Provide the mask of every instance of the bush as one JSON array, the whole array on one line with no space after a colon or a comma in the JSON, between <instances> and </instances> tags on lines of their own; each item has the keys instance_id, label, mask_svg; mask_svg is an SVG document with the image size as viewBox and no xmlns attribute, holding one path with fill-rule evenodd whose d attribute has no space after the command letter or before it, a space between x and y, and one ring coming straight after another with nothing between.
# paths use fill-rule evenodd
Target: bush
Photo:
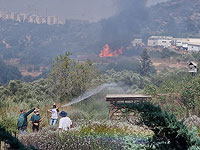
<instances>
[{"instance_id":1,"label":"bush","mask_svg":"<svg viewBox=\"0 0 200 150\"><path fill-rule=\"evenodd\" d=\"M13 137L10 133L5 130L5 128L3 128L0 124L0 141L4 141L5 143L9 144L9 148L12 149L27 150L31 149L29 148L24 146L17 138Z\"/></svg>"},{"instance_id":2,"label":"bush","mask_svg":"<svg viewBox=\"0 0 200 150\"><path fill-rule=\"evenodd\" d=\"M144 124L151 129L154 133L154 135L151 144L152 145L158 149L174 150L173 149L179 150L188 149L192 149L195 147L196 149L200 149L200 139L197 135L197 132L193 130L191 132L183 123L183 121L177 121L174 115L173 114L169 114L165 111L162 110L160 106L156 106L151 103L147 102L139 102L141 103L123 104L116 104L116 106L124 108L127 108L131 110L136 110L141 113L141 117Z\"/></svg>"},{"instance_id":3,"label":"bush","mask_svg":"<svg viewBox=\"0 0 200 150\"><path fill-rule=\"evenodd\" d=\"M16 133L18 132L17 127L17 120L13 115L13 117L9 115L3 114L2 113L0 120L0 125L8 131L10 131L8 132L12 134L13 133L17 134Z\"/></svg>"}]
</instances>

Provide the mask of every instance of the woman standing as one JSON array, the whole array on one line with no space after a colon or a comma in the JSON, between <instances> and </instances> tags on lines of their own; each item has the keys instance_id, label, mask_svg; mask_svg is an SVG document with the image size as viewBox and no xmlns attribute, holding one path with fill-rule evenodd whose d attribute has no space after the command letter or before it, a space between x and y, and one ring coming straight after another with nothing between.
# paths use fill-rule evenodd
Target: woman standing
<instances>
[{"instance_id":1,"label":"woman standing","mask_svg":"<svg viewBox=\"0 0 200 150\"><path fill-rule=\"evenodd\" d=\"M57 123L58 117L59 108L55 106L57 105L54 103L53 106L53 108L47 111L51 113L51 118L50 125L55 125Z\"/></svg>"}]
</instances>

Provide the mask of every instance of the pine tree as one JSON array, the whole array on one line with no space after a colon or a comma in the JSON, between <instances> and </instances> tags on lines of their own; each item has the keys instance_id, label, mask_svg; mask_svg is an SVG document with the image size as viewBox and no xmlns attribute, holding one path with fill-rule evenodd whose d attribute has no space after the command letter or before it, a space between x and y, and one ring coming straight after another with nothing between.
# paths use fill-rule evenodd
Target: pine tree
<instances>
[{"instance_id":1,"label":"pine tree","mask_svg":"<svg viewBox=\"0 0 200 150\"><path fill-rule=\"evenodd\" d=\"M141 58L140 57L141 69L140 74L144 76L148 76L151 72L152 67L152 63L149 55L146 49L145 49L140 56Z\"/></svg>"}]
</instances>

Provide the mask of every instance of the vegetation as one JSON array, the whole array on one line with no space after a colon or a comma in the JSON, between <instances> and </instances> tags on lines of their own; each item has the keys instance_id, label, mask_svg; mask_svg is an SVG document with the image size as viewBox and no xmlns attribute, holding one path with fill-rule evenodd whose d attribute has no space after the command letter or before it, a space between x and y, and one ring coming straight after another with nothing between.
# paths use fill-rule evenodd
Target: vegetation
<instances>
[{"instance_id":1,"label":"vegetation","mask_svg":"<svg viewBox=\"0 0 200 150\"><path fill-rule=\"evenodd\" d=\"M148 77L151 73L155 73L155 69L153 68L151 60L149 54L148 55L147 50L144 50L141 55L140 61L141 65L141 70L140 74L144 76L147 76L148 74Z\"/></svg>"},{"instance_id":2,"label":"vegetation","mask_svg":"<svg viewBox=\"0 0 200 150\"><path fill-rule=\"evenodd\" d=\"M54 25L50 26L46 24L34 24L25 22L21 23L9 20L0 19L0 28L1 30L0 41L4 41L10 46L7 46L1 42L0 45L0 56L5 60L13 58L20 58L20 64L49 65L55 56L65 53L67 51L71 51L74 56L81 55L91 55L88 57L93 58L93 53L97 56L103 46L107 43L112 45L113 49L117 49L121 47L126 47L130 45L131 41L135 38L141 37L146 40L150 35L170 35L176 37L199 37L199 25L198 16L194 15L198 12L198 8L199 2L197 1L190 3L186 0L174 2L168 1L166 5L163 3L149 7L145 7L145 0L138 2L137 8L134 4L135 1L128 1L127 5L124 3L119 7L126 5L127 9L122 9L121 12L112 17L100 21L95 23L91 23L87 21L75 20L67 20L64 25ZM130 56L135 56L138 51L140 55L141 50L125 50L124 54ZM161 55L164 57L168 57L170 55ZM135 14L141 14L139 16Z\"/></svg>"},{"instance_id":3,"label":"vegetation","mask_svg":"<svg viewBox=\"0 0 200 150\"><path fill-rule=\"evenodd\" d=\"M14 137L8 132L0 125L0 141L4 141L5 143L9 144L10 148L11 149L15 149L26 150L30 149L27 147L27 148L15 137Z\"/></svg>"},{"instance_id":4,"label":"vegetation","mask_svg":"<svg viewBox=\"0 0 200 150\"><path fill-rule=\"evenodd\" d=\"M20 72L17 68L13 66L7 65L0 59L0 73L1 71L0 76L0 84L6 84L11 80L18 80L22 78L22 76Z\"/></svg>"},{"instance_id":5,"label":"vegetation","mask_svg":"<svg viewBox=\"0 0 200 150\"><path fill-rule=\"evenodd\" d=\"M175 150L190 149L199 149L200 147L200 139L197 135L197 131L191 131L184 125L182 121L177 121L175 116L172 114L167 113L167 112L162 110L160 106L156 106L151 103L143 102L139 102L141 103L121 104L116 104L116 106L124 108L126 108L130 111L131 110L136 110L141 114L142 122L151 129L154 133L150 146L153 148L163 150L170 150L177 149Z\"/></svg>"},{"instance_id":6,"label":"vegetation","mask_svg":"<svg viewBox=\"0 0 200 150\"><path fill-rule=\"evenodd\" d=\"M49 82L53 92L56 96L58 100L65 101L63 100L68 101L72 99L70 98L76 97L84 93L86 90L91 88L91 86L98 85L98 80L99 76L97 71L94 68L92 64L89 60L84 62L77 62L74 60L69 58L69 53L64 54L66 55L61 55L56 58L52 65L52 69L49 78Z\"/></svg>"},{"instance_id":7,"label":"vegetation","mask_svg":"<svg viewBox=\"0 0 200 150\"><path fill-rule=\"evenodd\" d=\"M60 133L52 128L47 128L43 129L40 133L34 134L29 134L24 136L19 136L19 139L26 145L29 143L31 143L36 147L40 149L56 149L54 148L61 149L82 149L80 150L89 149L127 149L125 148L129 146L128 140L131 141L141 142L141 143L147 139L147 137L151 137L152 136L152 132L141 127L133 126L129 124L124 123L120 123L108 121L91 121L91 120L88 122L82 121L77 124L73 129L63 133ZM133 143L132 143L132 145L137 145ZM46 141L45 143L41 141ZM137 141L135 140L140 139Z\"/></svg>"},{"instance_id":8,"label":"vegetation","mask_svg":"<svg viewBox=\"0 0 200 150\"><path fill-rule=\"evenodd\" d=\"M28 145L33 144L36 149L126 149L144 150L155 149L166 150L181 149L198 150L200 145L199 138L196 129L189 129L184 125L182 120L192 115L200 116L200 75L193 77L184 71L164 72L157 74L151 60L150 56L155 58L168 59L175 58L177 62L189 60L199 62L199 53L185 54L180 54L165 48L160 52L148 52L140 47L134 48L130 48L130 44L133 39L138 37L146 39L151 35L170 35L176 37L199 37L199 24L197 13L199 2L187 2L187 0L163 3L149 7L145 7L144 0L142 0L136 5L131 5L137 1L132 0L128 1L128 9L119 9L122 11L110 18L94 23L76 20L69 20L63 25L32 24L26 22L22 23L11 21L0 20L0 57L2 61L0 61L0 140L4 141L9 144L14 149L29 149L23 145ZM119 105L128 111L137 110L146 128L131 125L124 122L106 122L109 118L109 104L102 101L107 93L144 93L152 96L152 103L135 103L128 105ZM60 106L71 101L78 96L103 83L114 83L118 83L119 87L107 89L98 94L70 107L60 109L67 111L74 124L74 128L68 132L60 133L53 128L47 128L49 116L46 112L55 101ZM18 137L24 143L22 145L18 139L11 136L17 132L16 122L20 108L29 109L33 107L38 107L43 118L41 125L42 130L38 133L32 133ZM119 57L99 60L98 55L102 48L107 42L114 50L124 46L122 59L118 60ZM23 77L16 66L27 65L29 72L40 71L41 66L46 67L50 67L50 62L52 62L50 70L35 78L29 76ZM11 60L14 58L19 60L18 65L12 66L5 64L5 60ZM96 66L89 60L83 61L75 61L81 57L95 59ZM100 74L98 71L94 66L100 67ZM70 50L74 55L65 52ZM141 59L134 58L139 55Z\"/></svg>"}]
</instances>

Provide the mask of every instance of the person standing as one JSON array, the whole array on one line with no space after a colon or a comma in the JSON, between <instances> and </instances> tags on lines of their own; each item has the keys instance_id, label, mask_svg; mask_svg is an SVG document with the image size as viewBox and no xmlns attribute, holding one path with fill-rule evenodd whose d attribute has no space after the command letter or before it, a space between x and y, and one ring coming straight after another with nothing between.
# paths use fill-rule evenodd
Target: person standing
<instances>
[{"instance_id":1,"label":"person standing","mask_svg":"<svg viewBox=\"0 0 200 150\"><path fill-rule=\"evenodd\" d=\"M35 109L34 112L35 113L31 116L30 120L32 123L32 128L33 132L38 132L39 131L39 127L41 120L40 114L39 113L39 109Z\"/></svg>"},{"instance_id":2,"label":"person standing","mask_svg":"<svg viewBox=\"0 0 200 150\"><path fill-rule=\"evenodd\" d=\"M72 122L70 118L68 117L67 116L67 112L63 111L59 114L61 117L62 117L59 122L59 130L61 131L65 131L69 130L72 126Z\"/></svg>"},{"instance_id":3,"label":"person standing","mask_svg":"<svg viewBox=\"0 0 200 150\"><path fill-rule=\"evenodd\" d=\"M50 110L47 111L51 113L51 119L50 124L51 126L56 124L58 119L58 115L59 109L56 105L54 102L53 106L54 107Z\"/></svg>"},{"instance_id":4,"label":"person standing","mask_svg":"<svg viewBox=\"0 0 200 150\"><path fill-rule=\"evenodd\" d=\"M27 131L28 122L27 119L28 115L32 113L35 109L34 107L33 109L32 109L27 112L26 111L25 109L21 109L20 112L20 114L17 121L17 125L19 133L20 134L28 132Z\"/></svg>"}]
</instances>

